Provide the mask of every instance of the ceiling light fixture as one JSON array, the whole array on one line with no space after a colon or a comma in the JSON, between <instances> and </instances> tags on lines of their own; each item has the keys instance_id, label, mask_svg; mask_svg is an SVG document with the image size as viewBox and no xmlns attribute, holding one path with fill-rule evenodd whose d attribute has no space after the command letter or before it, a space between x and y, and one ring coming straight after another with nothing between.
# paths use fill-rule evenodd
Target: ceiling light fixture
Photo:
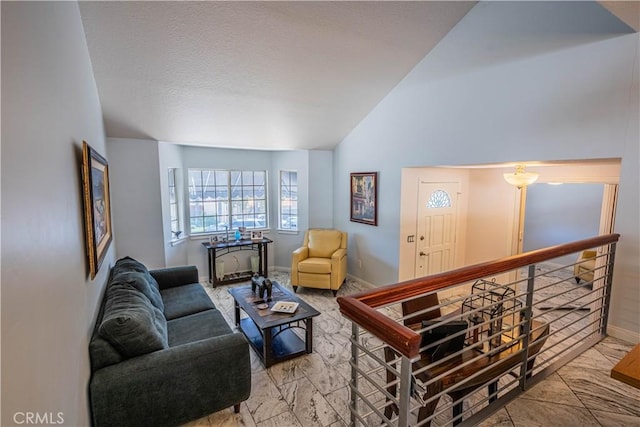
<instances>
[{"instance_id":1,"label":"ceiling light fixture","mask_svg":"<svg viewBox=\"0 0 640 427\"><path fill-rule=\"evenodd\" d=\"M525 165L516 165L516 169L515 173L504 173L504 177L505 181L514 186L520 189L525 186L533 184L538 178L539 174L535 173L525 172Z\"/></svg>"}]
</instances>

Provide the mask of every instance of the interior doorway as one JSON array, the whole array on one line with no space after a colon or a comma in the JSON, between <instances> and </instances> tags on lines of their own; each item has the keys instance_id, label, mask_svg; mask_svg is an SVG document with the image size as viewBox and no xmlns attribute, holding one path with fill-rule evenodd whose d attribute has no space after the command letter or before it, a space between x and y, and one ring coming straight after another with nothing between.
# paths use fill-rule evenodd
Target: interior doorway
<instances>
[{"instance_id":1,"label":"interior doorway","mask_svg":"<svg viewBox=\"0 0 640 427\"><path fill-rule=\"evenodd\" d=\"M503 174L512 170L514 165L510 163L495 164L409 168L403 168L401 189L398 282L414 279L430 274L429 270L443 271L511 256L523 252L523 245L527 187L518 189L505 182ZM539 180L528 189L553 183L576 184L584 183L597 184L603 187L600 213L599 230L594 234L608 234L612 232L617 188L620 174L620 159L593 159L587 160L532 162L527 163L527 170L539 173ZM422 184L451 183L460 183L459 189L454 191L458 207L453 232L454 239L453 262L447 266L447 257L427 263L419 253L429 254L423 246L420 236L427 240L426 225L419 225L425 216L421 211L425 205L427 189ZM438 226L442 232L448 228L443 218ZM581 211L570 208L565 212L579 215ZM594 212L599 211L596 207L590 209Z\"/></svg>"}]
</instances>

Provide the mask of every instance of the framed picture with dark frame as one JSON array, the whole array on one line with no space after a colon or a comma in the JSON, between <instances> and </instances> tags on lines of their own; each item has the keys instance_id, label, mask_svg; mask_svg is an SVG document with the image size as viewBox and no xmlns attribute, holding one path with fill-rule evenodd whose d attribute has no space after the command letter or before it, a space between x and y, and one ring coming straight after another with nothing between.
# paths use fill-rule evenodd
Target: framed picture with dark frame
<instances>
[{"instance_id":1,"label":"framed picture with dark frame","mask_svg":"<svg viewBox=\"0 0 640 427\"><path fill-rule=\"evenodd\" d=\"M94 279L98 272L112 240L108 165L107 161L83 140L82 157L82 171L83 193L86 241L89 264L90 278Z\"/></svg>"},{"instance_id":2,"label":"framed picture with dark frame","mask_svg":"<svg viewBox=\"0 0 640 427\"><path fill-rule=\"evenodd\" d=\"M360 172L350 174L350 183L351 187L350 194L350 220L356 222L377 226L377 182L378 172Z\"/></svg>"}]
</instances>

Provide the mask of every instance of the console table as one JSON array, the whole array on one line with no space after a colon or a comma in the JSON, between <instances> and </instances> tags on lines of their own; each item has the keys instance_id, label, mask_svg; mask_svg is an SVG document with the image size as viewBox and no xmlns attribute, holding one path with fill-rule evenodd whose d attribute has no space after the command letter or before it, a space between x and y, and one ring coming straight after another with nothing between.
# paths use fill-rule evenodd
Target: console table
<instances>
[{"instance_id":1,"label":"console table","mask_svg":"<svg viewBox=\"0 0 640 427\"><path fill-rule=\"evenodd\" d=\"M237 272L237 273L223 277L223 279L218 280L216 274L216 258L233 252L245 250L257 251L259 258L258 275L268 277L268 249L267 245L273 241L265 237L260 240L243 239L238 241L216 242L212 243L208 242L202 242L202 245L207 249L209 281L214 287L221 284L245 281L251 278L253 273L252 271Z\"/></svg>"}]
</instances>

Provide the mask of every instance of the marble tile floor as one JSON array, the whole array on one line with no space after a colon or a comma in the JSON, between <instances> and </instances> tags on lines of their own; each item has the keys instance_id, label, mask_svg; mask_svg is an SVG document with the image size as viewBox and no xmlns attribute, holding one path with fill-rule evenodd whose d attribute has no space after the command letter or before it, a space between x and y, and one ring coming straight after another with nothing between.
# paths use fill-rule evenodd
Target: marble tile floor
<instances>
[{"instance_id":1,"label":"marble tile floor","mask_svg":"<svg viewBox=\"0 0 640 427\"><path fill-rule=\"evenodd\" d=\"M278 427L300 426L341 427L349 425L348 392L351 323L340 314L336 300L329 291L299 288L298 295L322 313L314 319L314 353L264 368L252 349L252 390L250 398L241 404L241 411L236 415L231 407L189 423L182 427L233 427L237 426ZM480 426L640 426L640 391L609 377L610 370L633 346L629 343L608 337L483 421ZM230 285L213 288L206 283L205 288L230 325L233 325L233 301L228 292ZM357 282L350 280L339 291L340 296L367 290ZM271 277L290 288L287 273L275 272ZM431 425L451 425L445 417L439 417Z\"/></svg>"}]
</instances>

